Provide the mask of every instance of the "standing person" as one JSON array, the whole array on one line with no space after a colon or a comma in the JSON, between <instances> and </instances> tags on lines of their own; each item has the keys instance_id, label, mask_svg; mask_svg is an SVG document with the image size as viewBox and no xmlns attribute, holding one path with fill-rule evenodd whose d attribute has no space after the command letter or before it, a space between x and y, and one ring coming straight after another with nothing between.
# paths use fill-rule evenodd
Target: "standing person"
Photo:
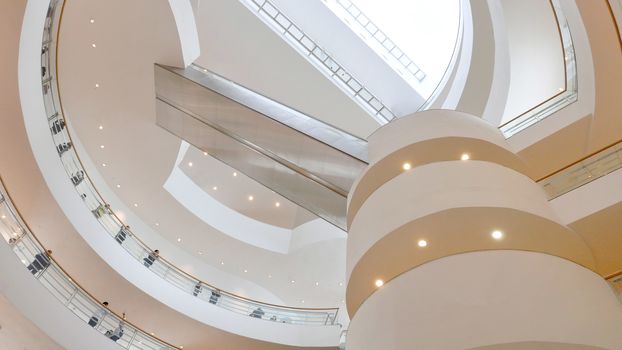
<instances>
[{"instance_id":1,"label":"standing person","mask_svg":"<svg viewBox=\"0 0 622 350\"><path fill-rule=\"evenodd\" d=\"M211 293L210 297L209 302L213 304L217 304L218 300L219 299L221 295L219 290L212 290Z\"/></svg>"},{"instance_id":2,"label":"standing person","mask_svg":"<svg viewBox=\"0 0 622 350\"><path fill-rule=\"evenodd\" d=\"M122 244L125 240L126 239L129 232L130 227L127 225L123 226L122 226L119 231L115 236L115 240L120 244Z\"/></svg>"},{"instance_id":3,"label":"standing person","mask_svg":"<svg viewBox=\"0 0 622 350\"><path fill-rule=\"evenodd\" d=\"M144 266L147 266L145 267L150 268L153 264L159 257L159 249L158 251L157 249L152 252L148 254L148 256L143 259L144 263Z\"/></svg>"},{"instance_id":4,"label":"standing person","mask_svg":"<svg viewBox=\"0 0 622 350\"><path fill-rule=\"evenodd\" d=\"M90 318L88 323L91 327L95 328L101 321L109 312L108 307L109 303L105 300L102 304L103 307L99 307L94 313L91 318Z\"/></svg>"},{"instance_id":5,"label":"standing person","mask_svg":"<svg viewBox=\"0 0 622 350\"><path fill-rule=\"evenodd\" d=\"M33 275L35 275L40 271L42 271L47 268L50 264L50 257L52 253L51 249L46 251L36 254L32 263L27 266L27 267Z\"/></svg>"},{"instance_id":6,"label":"standing person","mask_svg":"<svg viewBox=\"0 0 622 350\"><path fill-rule=\"evenodd\" d=\"M199 282L197 282L195 286L194 285L193 296L197 297L200 292L201 294L202 288L200 280Z\"/></svg>"},{"instance_id":7,"label":"standing person","mask_svg":"<svg viewBox=\"0 0 622 350\"><path fill-rule=\"evenodd\" d=\"M125 319L125 313L123 313L123 317L119 321L119 323L115 330L110 333L109 338L114 341L116 342L122 337L124 333ZM109 331L108 330L107 335Z\"/></svg>"},{"instance_id":8,"label":"standing person","mask_svg":"<svg viewBox=\"0 0 622 350\"><path fill-rule=\"evenodd\" d=\"M261 307L259 307L253 311L249 316L256 318L262 318L265 313Z\"/></svg>"}]
</instances>

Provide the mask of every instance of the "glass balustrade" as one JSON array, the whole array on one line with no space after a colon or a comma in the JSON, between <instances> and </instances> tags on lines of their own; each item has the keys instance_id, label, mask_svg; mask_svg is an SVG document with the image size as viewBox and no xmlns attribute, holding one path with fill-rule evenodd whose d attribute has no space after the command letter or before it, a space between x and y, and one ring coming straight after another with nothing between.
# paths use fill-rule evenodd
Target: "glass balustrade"
<instances>
[{"instance_id":1,"label":"glass balustrade","mask_svg":"<svg viewBox=\"0 0 622 350\"><path fill-rule=\"evenodd\" d=\"M147 333L105 307L99 301L86 291L56 262L28 227L8 196L3 184L0 184L0 233L4 242L10 246L17 257L22 263L43 286L75 315L87 324L125 349L140 350L150 350L177 349L177 347Z\"/></svg>"},{"instance_id":2,"label":"glass balustrade","mask_svg":"<svg viewBox=\"0 0 622 350\"><path fill-rule=\"evenodd\" d=\"M566 79L564 88L557 94L531 109L500 126L499 128L507 138L523 130L562 109L578 100L578 89L576 61L573 42L568 22L564 14L559 0L550 0L556 19L563 50L564 58L564 64Z\"/></svg>"},{"instance_id":3,"label":"glass balustrade","mask_svg":"<svg viewBox=\"0 0 622 350\"><path fill-rule=\"evenodd\" d=\"M592 155L557 172L543 179L538 182L546 191L550 199L553 199L571 191L621 168L622 168L622 141L615 144Z\"/></svg>"},{"instance_id":4,"label":"glass balustrade","mask_svg":"<svg viewBox=\"0 0 622 350\"><path fill-rule=\"evenodd\" d=\"M117 243L139 263L169 283L201 300L233 312L268 321L302 325L335 325L339 308L298 308L269 304L235 295L219 289L179 269L144 243L120 219L101 196L86 172L75 150L68 130L59 97L56 75L56 38L61 11L64 0L51 0L43 36L41 56L43 94L49 127L56 149L70 181L83 201L87 209Z\"/></svg>"}]
</instances>

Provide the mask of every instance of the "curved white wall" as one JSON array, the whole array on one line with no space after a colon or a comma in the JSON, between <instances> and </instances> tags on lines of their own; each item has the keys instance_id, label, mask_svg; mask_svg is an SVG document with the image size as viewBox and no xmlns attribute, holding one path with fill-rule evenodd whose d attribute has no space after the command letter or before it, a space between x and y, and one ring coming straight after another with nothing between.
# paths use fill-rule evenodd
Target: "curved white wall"
<instances>
[{"instance_id":1,"label":"curved white wall","mask_svg":"<svg viewBox=\"0 0 622 350\"><path fill-rule=\"evenodd\" d=\"M462 254L448 257L428 263L405 273L384 286L363 304L350 324L348 332L348 349L360 350L383 349L423 349L446 350L465 349L488 345L524 341L543 341L590 345L611 349L622 349L622 335L619 330L622 323L622 308L609 285L600 276L569 261L545 254L517 251L489 251Z\"/></svg>"}]
</instances>

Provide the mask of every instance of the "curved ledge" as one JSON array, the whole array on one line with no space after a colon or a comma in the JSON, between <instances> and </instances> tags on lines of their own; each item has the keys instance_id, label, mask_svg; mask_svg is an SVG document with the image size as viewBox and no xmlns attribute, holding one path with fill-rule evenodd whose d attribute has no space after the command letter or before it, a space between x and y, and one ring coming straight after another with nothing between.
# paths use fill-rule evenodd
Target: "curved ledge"
<instances>
[{"instance_id":1,"label":"curved ledge","mask_svg":"<svg viewBox=\"0 0 622 350\"><path fill-rule=\"evenodd\" d=\"M482 207L449 209L417 219L387 234L364 254L353 269L348 282L347 299L348 314L353 318L364 301L378 290L374 285L375 279L382 279L385 284L404 273L426 263L449 256L470 252L492 250L518 250L545 253L571 261L594 271L594 262L591 252L580 237L569 229L555 222L539 216L510 208ZM500 240L491 239L490 232L497 228L489 223L490 217L503 224L504 237ZM424 248L417 247L416 242L421 239L428 241L428 246Z\"/></svg>"},{"instance_id":2,"label":"curved ledge","mask_svg":"<svg viewBox=\"0 0 622 350\"><path fill-rule=\"evenodd\" d=\"M0 235L30 272L63 306L74 314L83 324L87 324L100 334L112 339L115 329L122 330L121 337L115 340L116 344L125 348L138 349L177 349L177 347L148 333L107 308L102 308L102 303L81 287L56 261L43 246L25 222L6 191L0 178L0 212L2 212L2 221L0 225ZM105 310L102 317L94 322L92 317L100 310ZM88 344L89 348L94 344Z\"/></svg>"},{"instance_id":3,"label":"curved ledge","mask_svg":"<svg viewBox=\"0 0 622 350\"><path fill-rule=\"evenodd\" d=\"M462 137L442 137L422 141L406 146L387 155L383 158L370 165L358 179L350 193L347 213L348 227L350 227L353 219L362 205L369 197L374 192L385 183L404 172L403 164L408 163L414 168L431 163L458 160L462 154L467 154L470 160L488 161L496 163L521 173L525 173L525 165L517 155L507 149L489 141L474 138Z\"/></svg>"}]
</instances>

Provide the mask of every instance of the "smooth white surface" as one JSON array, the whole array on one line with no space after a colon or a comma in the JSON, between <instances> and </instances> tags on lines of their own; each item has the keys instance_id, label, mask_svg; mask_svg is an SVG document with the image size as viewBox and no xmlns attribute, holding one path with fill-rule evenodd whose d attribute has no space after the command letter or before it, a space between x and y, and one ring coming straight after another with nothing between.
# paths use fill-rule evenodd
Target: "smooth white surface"
<instances>
[{"instance_id":1,"label":"smooth white surface","mask_svg":"<svg viewBox=\"0 0 622 350\"><path fill-rule=\"evenodd\" d=\"M274 5L278 8L324 49L356 79L373 94L397 116L402 116L416 111L425 101L440 78L431 77L423 82L411 85L379 56L355 33L344 23L324 4L320 1L301 1L273 0Z\"/></svg>"},{"instance_id":2,"label":"smooth white surface","mask_svg":"<svg viewBox=\"0 0 622 350\"><path fill-rule=\"evenodd\" d=\"M564 55L562 49L562 44L553 9L549 1L535 0L527 0L517 1L507 0L501 2L505 20L510 59L510 85L506 104L501 123L508 121L521 114L558 93L560 88L565 88Z\"/></svg>"},{"instance_id":3,"label":"smooth white surface","mask_svg":"<svg viewBox=\"0 0 622 350\"><path fill-rule=\"evenodd\" d=\"M347 274L349 278L356 264L373 245L387 235L405 224L441 211L454 208L479 208L483 207L508 208L536 215L557 222L557 217L550 207L543 190L529 178L513 170L494 163L473 160L465 161L456 160L443 162L432 163L417 167L394 178L376 190L360 208L351 224L350 232L357 234L349 235L347 253ZM490 218L491 225L495 226L495 218ZM399 206L400 210L396 210L389 203Z\"/></svg>"},{"instance_id":4,"label":"smooth white surface","mask_svg":"<svg viewBox=\"0 0 622 350\"><path fill-rule=\"evenodd\" d=\"M200 53L199 38L192 5L190 0L168 0L176 24L184 66L188 66L199 57Z\"/></svg>"},{"instance_id":5,"label":"smooth white surface","mask_svg":"<svg viewBox=\"0 0 622 350\"><path fill-rule=\"evenodd\" d=\"M403 274L385 285L365 301L352 320L348 332L348 349L362 350L391 349L424 349L445 350L466 349L480 346L521 341L548 341L598 346L608 349L622 349L622 335L619 330L622 325L622 307L609 285L598 275L569 261L544 254L519 251L489 251L461 254L433 261Z\"/></svg>"},{"instance_id":6,"label":"smooth white surface","mask_svg":"<svg viewBox=\"0 0 622 350\"><path fill-rule=\"evenodd\" d=\"M591 215L618 203L622 202L622 169L619 169L607 175L601 177L565 194L554 199L550 202L552 207L559 217L562 223L567 225Z\"/></svg>"}]
</instances>

